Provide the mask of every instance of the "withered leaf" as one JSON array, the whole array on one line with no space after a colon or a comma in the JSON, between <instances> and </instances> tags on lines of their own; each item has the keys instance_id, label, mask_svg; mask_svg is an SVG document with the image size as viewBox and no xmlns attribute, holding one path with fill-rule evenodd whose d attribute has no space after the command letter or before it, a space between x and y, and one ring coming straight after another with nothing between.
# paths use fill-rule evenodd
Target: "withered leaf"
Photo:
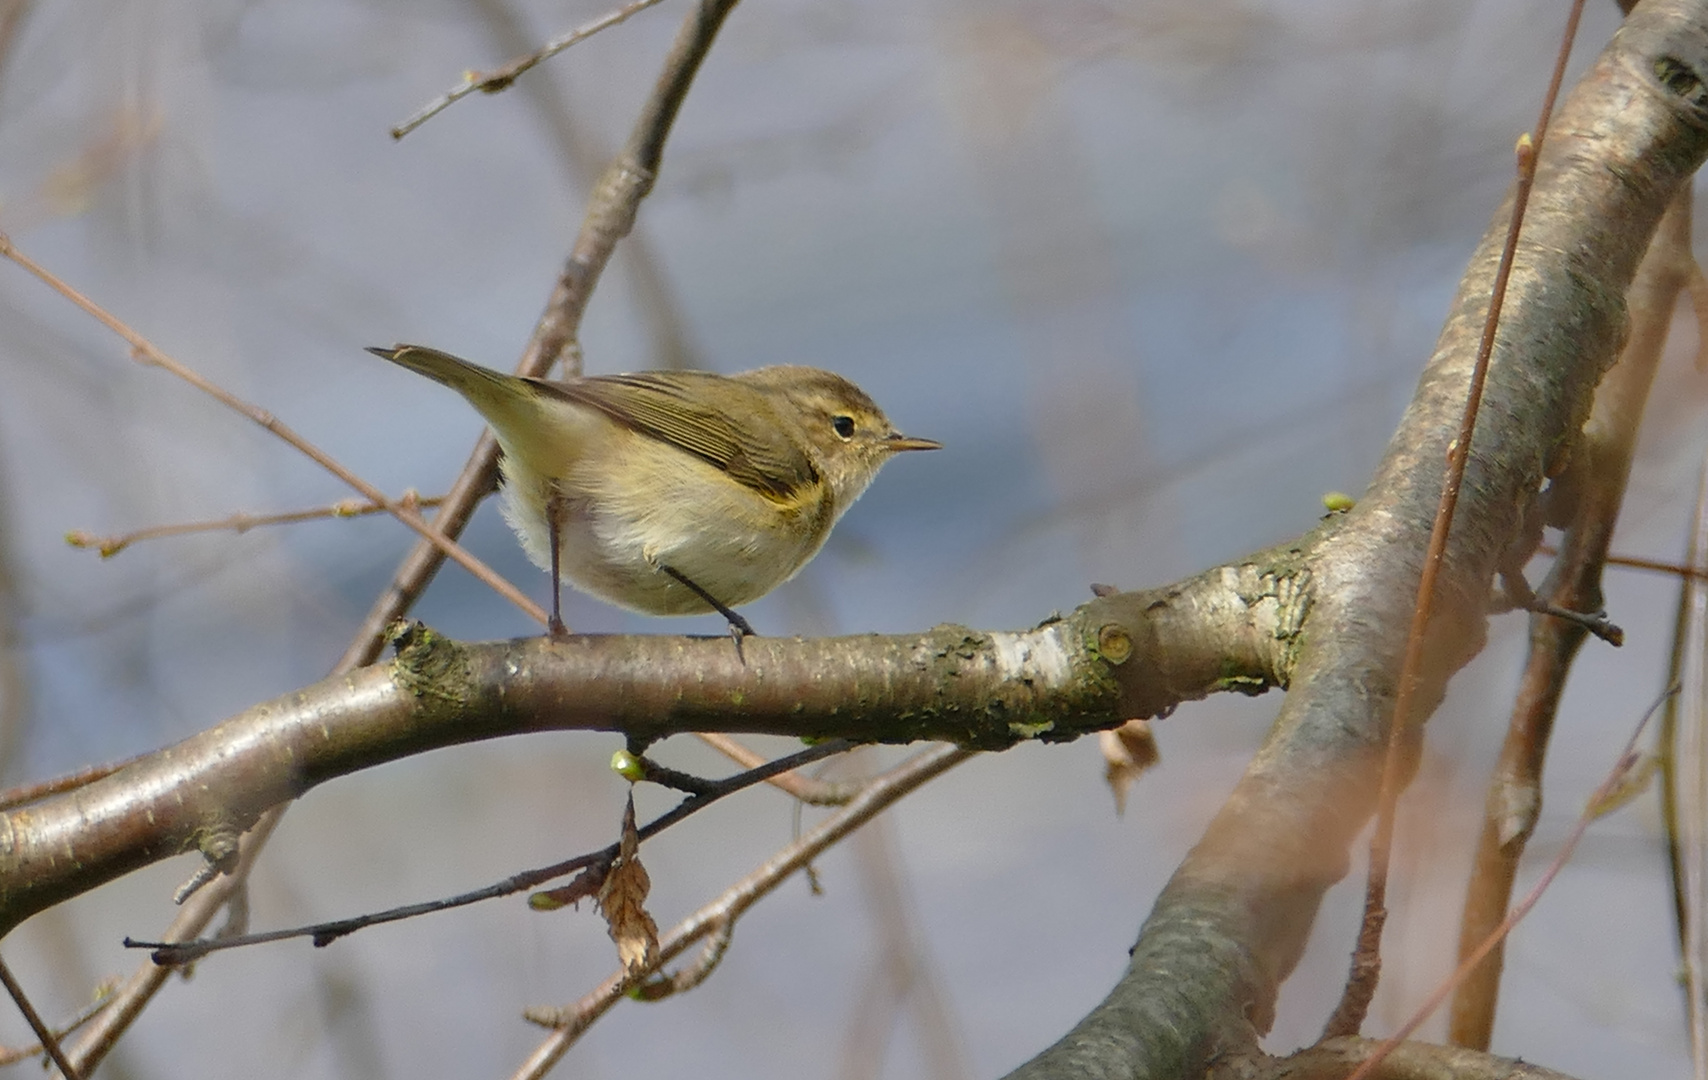
<instances>
[{"instance_id":1,"label":"withered leaf","mask_svg":"<svg viewBox=\"0 0 1708 1080\"><path fill-rule=\"evenodd\" d=\"M650 878L638 858L638 839L632 793L624 811L618 857L611 867L596 897L596 901L607 922L608 933L617 946L619 957L626 971L633 977L651 967L658 953L658 932L656 924L643 906L650 889Z\"/></svg>"},{"instance_id":2,"label":"withered leaf","mask_svg":"<svg viewBox=\"0 0 1708 1080\"><path fill-rule=\"evenodd\" d=\"M1105 778L1111 789L1118 815L1123 814L1128 790L1141 773L1158 762L1159 754L1149 722L1143 719L1132 719L1118 728L1099 732L1099 743L1106 765Z\"/></svg>"}]
</instances>

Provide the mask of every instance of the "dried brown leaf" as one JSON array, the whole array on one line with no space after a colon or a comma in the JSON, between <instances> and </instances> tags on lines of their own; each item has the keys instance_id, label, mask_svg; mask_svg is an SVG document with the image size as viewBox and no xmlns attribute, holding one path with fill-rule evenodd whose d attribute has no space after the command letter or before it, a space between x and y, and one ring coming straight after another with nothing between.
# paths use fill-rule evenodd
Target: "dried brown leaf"
<instances>
[{"instance_id":1,"label":"dried brown leaf","mask_svg":"<svg viewBox=\"0 0 1708 1080\"><path fill-rule=\"evenodd\" d=\"M631 792L624 814L618 855L597 894L597 903L607 922L609 935L616 944L620 960L630 976L637 976L653 966L658 955L658 932L656 923L643 907L650 888L650 878L638 858L639 841Z\"/></svg>"},{"instance_id":2,"label":"dried brown leaf","mask_svg":"<svg viewBox=\"0 0 1708 1080\"><path fill-rule=\"evenodd\" d=\"M1099 743L1106 765L1105 778L1111 789L1118 815L1123 814L1128 790L1140 774L1158 762L1159 754L1148 720L1134 718L1118 728L1099 733Z\"/></svg>"},{"instance_id":3,"label":"dried brown leaf","mask_svg":"<svg viewBox=\"0 0 1708 1080\"><path fill-rule=\"evenodd\" d=\"M530 907L542 911L558 910L565 906L578 905L580 900L596 896L606 882L607 870L605 866L596 864L583 870L565 886L550 890L544 890L531 895L528 902Z\"/></svg>"}]
</instances>

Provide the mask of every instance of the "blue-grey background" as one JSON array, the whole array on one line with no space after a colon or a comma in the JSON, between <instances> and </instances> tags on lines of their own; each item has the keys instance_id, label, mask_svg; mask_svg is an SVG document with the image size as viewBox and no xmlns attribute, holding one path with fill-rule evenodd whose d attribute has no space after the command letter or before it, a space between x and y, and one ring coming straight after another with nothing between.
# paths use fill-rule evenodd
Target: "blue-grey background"
<instances>
[{"instance_id":1,"label":"blue-grey background","mask_svg":"<svg viewBox=\"0 0 1708 1080\"><path fill-rule=\"evenodd\" d=\"M636 289L635 247L620 253L590 308L584 339L590 372L657 367L671 325L693 362L722 372L787 361L835 368L866 386L902 428L948 446L892 465L802 576L746 612L765 633L901 631L948 621L1017 628L1084 601L1090 582L1156 585L1309 528L1327 490L1359 492L1407 398L1463 262L1510 176L1512 141L1532 123L1565 9L1562 4L1208 0L1042 2L750 0L732 15L683 111L637 234L662 293ZM438 492L465 459L480 423L455 395L363 354L362 346L419 340L501 367L515 362L575 233L587 187L552 112L595 160L626 134L685 7L673 0L554 59L506 95L466 100L398 144L387 129L472 69L603 13L605 0L40 1L23 5L0 69L0 228L171 354L276 415L385 490ZM726 964L701 990L661 1005L621 1004L560 1066L571 1076L992 1076L1049 1044L1108 990L1150 902L1256 747L1279 698L1194 704L1157 726L1164 759L1115 818L1093 742L985 756L893 811L869 840L821 860L823 897L794 880L740 923ZM4 777L35 779L158 747L324 675L413 537L381 518L147 542L105 563L61 536L328 504L352 493L264 432L159 371L131 363L121 342L14 267L0 264L0 588ZM160 995L103 1076L506 1076L540 1037L520 1009L573 1000L612 969L613 949L592 912L539 915L516 899L364 933L321 952L293 943L215 957ZM604 768L615 737L555 734L441 752L326 785L294 808L254 879L258 928L336 917L469 888L610 841L626 786ZM1601 823L1512 948L1495 1048L1587 1076L1683 1077L1688 1072L1652 799ZM1468 853L1522 650L1522 620L1507 616L1430 728L1427 763L1407 799L1387 972L1371 1029L1392 1030L1450 965ZM1533 878L1662 678L1674 585L1619 571L1608 593L1631 644L1586 650L1559 724ZM158 933L193 859L184 856L32 920L3 947L50 1017L73 1012L99 977L134 967L119 938ZM1667 559L1681 552L1708 393L1683 320L1657 392L1617 549ZM655 914L666 927L790 838L788 802L768 790L734 800L646 846ZM1359 899L1356 879L1332 894L1268 1045L1283 1051L1313 1039L1343 977ZM897 915L870 898L883 866L899 871L925 982L898 1004L894 1027L857 1025ZM538 631L453 565L417 611L444 632L476 640ZM717 632L717 620L649 620L571 595L566 617L583 631ZM487 506L464 542L539 598L546 586ZM1609 4L1588 13L1576 69L1607 39L1615 17ZM680 739L661 752L675 764L718 770L710 755ZM0 1038L24 1041L24 1026L0 1007Z\"/></svg>"}]
</instances>

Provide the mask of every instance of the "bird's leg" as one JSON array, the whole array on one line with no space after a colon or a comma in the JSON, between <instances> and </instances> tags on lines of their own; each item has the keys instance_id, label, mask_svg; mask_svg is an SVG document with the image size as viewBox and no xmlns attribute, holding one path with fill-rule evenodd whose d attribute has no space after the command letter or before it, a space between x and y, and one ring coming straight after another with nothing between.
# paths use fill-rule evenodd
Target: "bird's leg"
<instances>
[{"instance_id":1,"label":"bird's leg","mask_svg":"<svg viewBox=\"0 0 1708 1080\"><path fill-rule=\"evenodd\" d=\"M560 548L563 518L565 506L562 496L555 491L547 498L545 510L550 550L551 612L547 626L549 640L561 641L569 635L561 616L561 599Z\"/></svg>"},{"instance_id":2,"label":"bird's leg","mask_svg":"<svg viewBox=\"0 0 1708 1080\"><path fill-rule=\"evenodd\" d=\"M741 615L714 597L691 579L667 564L659 563L657 568L683 585L726 618L739 655L741 651L741 641L744 636L757 636L756 632L748 621Z\"/></svg>"}]
</instances>

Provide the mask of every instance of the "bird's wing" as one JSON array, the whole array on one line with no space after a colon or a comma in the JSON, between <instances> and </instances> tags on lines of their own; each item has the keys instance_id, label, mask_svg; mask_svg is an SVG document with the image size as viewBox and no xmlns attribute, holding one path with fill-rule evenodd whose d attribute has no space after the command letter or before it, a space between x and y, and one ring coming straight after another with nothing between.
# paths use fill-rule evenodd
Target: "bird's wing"
<instances>
[{"instance_id":1,"label":"bird's wing","mask_svg":"<svg viewBox=\"0 0 1708 1080\"><path fill-rule=\"evenodd\" d=\"M631 429L695 455L727 472L732 478L759 493L782 502L800 498L819 482L819 473L803 447L780 422L765 392L716 374L689 372L645 372L632 374L590 376L566 382L538 382L542 390L597 409ZM740 412L744 420L738 423L725 408L706 403L708 387L715 388L718 397Z\"/></svg>"}]
</instances>

